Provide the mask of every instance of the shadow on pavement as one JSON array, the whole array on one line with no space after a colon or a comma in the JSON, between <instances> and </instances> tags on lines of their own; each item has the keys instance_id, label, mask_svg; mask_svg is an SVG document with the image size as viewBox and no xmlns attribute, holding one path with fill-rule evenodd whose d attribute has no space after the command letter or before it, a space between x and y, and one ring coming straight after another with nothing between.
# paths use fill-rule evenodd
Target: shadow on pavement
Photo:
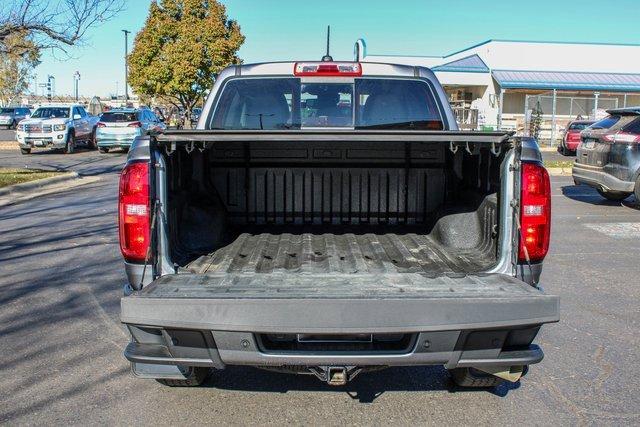
<instances>
[{"instance_id":1,"label":"shadow on pavement","mask_svg":"<svg viewBox=\"0 0 640 427\"><path fill-rule=\"evenodd\" d=\"M584 185L568 185L560 187L564 196L576 201L593 205L610 206L624 206L632 208L639 209L639 204L632 195L622 201L611 201L604 198L594 188Z\"/></svg>"},{"instance_id":2,"label":"shadow on pavement","mask_svg":"<svg viewBox=\"0 0 640 427\"><path fill-rule=\"evenodd\" d=\"M506 397L509 391L520 388L520 381L513 383L506 382L496 387L484 389L462 388L455 385L443 367L439 366L413 367L393 367L378 371L360 373L355 379L344 386L334 387L327 385L311 375L301 375L272 372L256 368L233 366L221 371L215 371L203 386L224 390L258 392L285 393L292 391L315 392L327 392L346 393L351 398L361 403L371 403L386 392L415 392L444 391L449 393L468 392L490 393L499 397Z\"/></svg>"}]
</instances>

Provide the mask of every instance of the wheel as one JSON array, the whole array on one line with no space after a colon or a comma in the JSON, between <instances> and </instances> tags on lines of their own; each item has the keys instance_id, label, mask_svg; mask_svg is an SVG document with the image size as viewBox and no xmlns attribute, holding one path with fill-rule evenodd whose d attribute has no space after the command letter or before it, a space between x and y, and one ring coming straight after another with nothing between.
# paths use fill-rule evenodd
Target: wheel
<instances>
[{"instance_id":1,"label":"wheel","mask_svg":"<svg viewBox=\"0 0 640 427\"><path fill-rule=\"evenodd\" d=\"M202 384L210 374L210 369L205 367L187 367L186 370L189 374L185 375L187 378L179 380L171 379L157 379L158 382L166 386L175 387L194 387L202 385Z\"/></svg>"},{"instance_id":2,"label":"wheel","mask_svg":"<svg viewBox=\"0 0 640 427\"><path fill-rule=\"evenodd\" d=\"M99 152L103 154L104 154L109 152L109 148L105 147L98 147Z\"/></svg>"},{"instance_id":3,"label":"wheel","mask_svg":"<svg viewBox=\"0 0 640 427\"><path fill-rule=\"evenodd\" d=\"M124 153L128 153L129 151L129 147L122 147L122 150Z\"/></svg>"},{"instance_id":4,"label":"wheel","mask_svg":"<svg viewBox=\"0 0 640 427\"><path fill-rule=\"evenodd\" d=\"M640 177L639 175L636 181L634 190L634 194L636 201L636 205L640 206Z\"/></svg>"},{"instance_id":5,"label":"wheel","mask_svg":"<svg viewBox=\"0 0 640 427\"><path fill-rule=\"evenodd\" d=\"M20 151L22 155L27 155L31 153L31 149L29 148L20 148Z\"/></svg>"},{"instance_id":6,"label":"wheel","mask_svg":"<svg viewBox=\"0 0 640 427\"><path fill-rule=\"evenodd\" d=\"M625 199L631 195L633 193L622 192L610 191L606 191L606 192L601 189L597 189L598 193L603 197L608 200L613 201L621 201ZM637 187L636 185L636 189L637 191Z\"/></svg>"},{"instance_id":7,"label":"wheel","mask_svg":"<svg viewBox=\"0 0 640 427\"><path fill-rule=\"evenodd\" d=\"M67 138L67 142L64 149L64 153L66 154L70 154L74 153L75 149L75 137L74 133L70 132Z\"/></svg>"},{"instance_id":8,"label":"wheel","mask_svg":"<svg viewBox=\"0 0 640 427\"><path fill-rule=\"evenodd\" d=\"M89 139L87 144L90 149L95 149L97 148L96 133L96 132L95 128L94 128Z\"/></svg>"},{"instance_id":9,"label":"wheel","mask_svg":"<svg viewBox=\"0 0 640 427\"><path fill-rule=\"evenodd\" d=\"M13 130L17 129L17 122L15 121L13 121L12 125L11 125L6 128L11 129L15 129Z\"/></svg>"}]
</instances>

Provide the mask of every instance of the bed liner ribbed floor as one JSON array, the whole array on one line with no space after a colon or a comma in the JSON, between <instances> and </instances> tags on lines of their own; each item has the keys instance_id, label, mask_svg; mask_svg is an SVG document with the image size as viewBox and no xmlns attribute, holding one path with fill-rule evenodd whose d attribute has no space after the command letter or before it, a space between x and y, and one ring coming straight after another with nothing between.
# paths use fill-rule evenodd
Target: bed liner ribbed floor
<instances>
[{"instance_id":1,"label":"bed liner ribbed floor","mask_svg":"<svg viewBox=\"0 0 640 427\"><path fill-rule=\"evenodd\" d=\"M187 270L194 273L267 273L288 272L318 274L373 274L396 273L420 273L431 277L454 273L475 273L487 270L495 260L489 239L472 248L458 249L445 247L432 236L410 232L402 234L391 233L383 234L368 233L364 234L301 233L297 234L242 233L231 243L208 255L200 257L187 266Z\"/></svg>"}]
</instances>

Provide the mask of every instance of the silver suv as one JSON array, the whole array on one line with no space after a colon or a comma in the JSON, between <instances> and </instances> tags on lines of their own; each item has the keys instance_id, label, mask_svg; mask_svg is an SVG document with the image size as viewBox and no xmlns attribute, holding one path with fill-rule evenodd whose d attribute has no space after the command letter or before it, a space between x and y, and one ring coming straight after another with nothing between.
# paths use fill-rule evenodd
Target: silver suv
<instances>
[{"instance_id":1,"label":"silver suv","mask_svg":"<svg viewBox=\"0 0 640 427\"><path fill-rule=\"evenodd\" d=\"M29 108L23 107L4 107L0 109L0 126L3 126L7 129L16 129L18 123L22 120L29 117L31 112L30 112Z\"/></svg>"}]
</instances>

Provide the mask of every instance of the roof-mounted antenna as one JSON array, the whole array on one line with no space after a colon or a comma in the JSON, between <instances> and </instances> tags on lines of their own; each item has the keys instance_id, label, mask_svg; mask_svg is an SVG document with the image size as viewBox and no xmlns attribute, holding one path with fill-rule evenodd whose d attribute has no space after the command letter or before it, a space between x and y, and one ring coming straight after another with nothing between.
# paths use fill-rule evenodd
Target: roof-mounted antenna
<instances>
[{"instance_id":1,"label":"roof-mounted antenna","mask_svg":"<svg viewBox=\"0 0 640 427\"><path fill-rule=\"evenodd\" d=\"M326 55L322 57L322 62L331 62L334 60L333 59L330 55L330 26L327 26L327 40L326 51Z\"/></svg>"}]
</instances>

